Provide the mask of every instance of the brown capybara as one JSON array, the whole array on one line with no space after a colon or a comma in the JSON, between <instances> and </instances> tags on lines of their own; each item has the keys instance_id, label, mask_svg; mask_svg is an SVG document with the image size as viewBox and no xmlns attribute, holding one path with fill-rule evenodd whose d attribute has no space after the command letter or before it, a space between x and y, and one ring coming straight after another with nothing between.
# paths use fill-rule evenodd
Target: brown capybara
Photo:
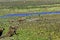
<instances>
[{"instance_id":1,"label":"brown capybara","mask_svg":"<svg viewBox=\"0 0 60 40\"><path fill-rule=\"evenodd\" d=\"M23 19L19 19L18 22L23 22L25 20Z\"/></svg>"},{"instance_id":2,"label":"brown capybara","mask_svg":"<svg viewBox=\"0 0 60 40\"><path fill-rule=\"evenodd\" d=\"M16 35L16 31L18 27L19 26L11 26L10 25L9 30L6 35L10 37L14 35L15 33Z\"/></svg>"},{"instance_id":3,"label":"brown capybara","mask_svg":"<svg viewBox=\"0 0 60 40\"><path fill-rule=\"evenodd\" d=\"M10 20L8 21L10 24L15 22L15 20Z\"/></svg>"},{"instance_id":4,"label":"brown capybara","mask_svg":"<svg viewBox=\"0 0 60 40\"><path fill-rule=\"evenodd\" d=\"M18 18L18 22L21 23L25 21L27 19L23 18Z\"/></svg>"},{"instance_id":5,"label":"brown capybara","mask_svg":"<svg viewBox=\"0 0 60 40\"><path fill-rule=\"evenodd\" d=\"M1 36L0 38L9 37L14 36L12 35L16 34L16 29L17 31L18 26L10 26L8 32L7 31L6 35Z\"/></svg>"}]
</instances>

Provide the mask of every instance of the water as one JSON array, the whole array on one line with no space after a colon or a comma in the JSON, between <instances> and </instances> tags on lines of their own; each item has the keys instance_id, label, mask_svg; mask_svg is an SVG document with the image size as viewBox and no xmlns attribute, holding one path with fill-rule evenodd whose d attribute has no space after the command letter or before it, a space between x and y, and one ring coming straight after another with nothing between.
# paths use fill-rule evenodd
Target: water
<instances>
[{"instance_id":1,"label":"water","mask_svg":"<svg viewBox=\"0 0 60 40\"><path fill-rule=\"evenodd\" d=\"M30 16L35 15L33 16L41 15L52 14L60 14L60 12L37 12L33 13L26 13L14 14L7 14L3 16L0 16L0 18L5 18L17 16Z\"/></svg>"}]
</instances>

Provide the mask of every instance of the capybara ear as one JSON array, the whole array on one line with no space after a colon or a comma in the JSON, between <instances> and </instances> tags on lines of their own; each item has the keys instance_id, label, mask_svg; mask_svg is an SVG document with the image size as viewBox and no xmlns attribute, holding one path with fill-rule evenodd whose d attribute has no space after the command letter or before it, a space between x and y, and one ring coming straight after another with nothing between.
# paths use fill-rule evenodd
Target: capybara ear
<instances>
[{"instance_id":1,"label":"capybara ear","mask_svg":"<svg viewBox=\"0 0 60 40\"><path fill-rule=\"evenodd\" d=\"M5 28L2 29L5 30Z\"/></svg>"},{"instance_id":2,"label":"capybara ear","mask_svg":"<svg viewBox=\"0 0 60 40\"><path fill-rule=\"evenodd\" d=\"M1 32L1 30L5 30L5 28L1 27L0 30Z\"/></svg>"},{"instance_id":3,"label":"capybara ear","mask_svg":"<svg viewBox=\"0 0 60 40\"><path fill-rule=\"evenodd\" d=\"M6 29L2 27L1 29L4 30Z\"/></svg>"}]
</instances>

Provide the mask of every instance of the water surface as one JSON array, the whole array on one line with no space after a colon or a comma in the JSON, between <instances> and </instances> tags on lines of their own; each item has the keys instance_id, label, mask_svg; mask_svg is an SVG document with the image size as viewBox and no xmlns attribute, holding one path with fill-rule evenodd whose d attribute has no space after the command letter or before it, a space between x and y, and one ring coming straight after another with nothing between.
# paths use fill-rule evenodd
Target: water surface
<instances>
[{"instance_id":1,"label":"water surface","mask_svg":"<svg viewBox=\"0 0 60 40\"><path fill-rule=\"evenodd\" d=\"M41 15L52 14L60 14L60 12L36 12L32 13L22 13L18 14L20 13L16 14L18 13L14 14L15 13L12 14L10 13L3 16L0 16L0 18L5 18L17 16L34 16Z\"/></svg>"}]
</instances>

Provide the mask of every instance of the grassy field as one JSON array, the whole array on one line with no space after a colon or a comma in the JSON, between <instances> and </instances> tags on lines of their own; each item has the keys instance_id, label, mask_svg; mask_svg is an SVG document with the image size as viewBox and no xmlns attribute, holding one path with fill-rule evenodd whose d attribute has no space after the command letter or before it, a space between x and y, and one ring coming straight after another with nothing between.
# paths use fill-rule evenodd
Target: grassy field
<instances>
[{"instance_id":1,"label":"grassy field","mask_svg":"<svg viewBox=\"0 0 60 40\"><path fill-rule=\"evenodd\" d=\"M58 15L53 14L55 15L51 14L53 15L45 15L33 16L29 16L25 17L27 16L23 17L16 17L4 18L0 18L0 27L4 27L5 29L3 33L4 36L7 32L9 27L9 26L13 26L18 25L19 27L17 31L17 35L13 35L12 37L7 37L0 39L1 40L60 40L60 15L56 14ZM36 12L55 12L60 11L60 0L55 1L57 0L52 1L54 0L51 1L43 0L41 2L38 0L37 1L36 3L36 0L34 2L32 1L25 1L27 2L23 1L21 1L17 2L19 1L15 2L9 2L11 3L7 2L0 2L0 16L8 14L15 14L18 13L16 14L21 13ZM17 20L22 19L24 18L24 21L22 22L20 22ZM13 20L15 22L9 22ZM35 20L33 19L38 18ZM2 1L3 1L4 0L2 0Z\"/></svg>"},{"instance_id":2,"label":"grassy field","mask_svg":"<svg viewBox=\"0 0 60 40\"><path fill-rule=\"evenodd\" d=\"M19 27L17 31L17 34L19 35L13 35L12 37L8 37L1 39L0 40L8 40L6 39L11 40L60 40L60 15L56 14L58 15L47 15L35 16L21 17L12 17L4 19L2 17L0 20L0 27L4 27L5 29L3 33L3 35L6 34L7 30L8 30L9 26L14 25L18 25ZM20 19L23 18L25 19L24 22L18 22L18 19ZM39 20L32 21L26 20L29 19L36 19L34 18L39 18ZM14 22L9 22L11 19L11 21L14 20Z\"/></svg>"},{"instance_id":3,"label":"grassy field","mask_svg":"<svg viewBox=\"0 0 60 40\"><path fill-rule=\"evenodd\" d=\"M55 0L54 1L52 0L51 1L45 0L40 0L42 1L36 0L38 1L34 0L32 1L20 1L8 2L0 2L0 15L10 14L11 12L11 14L14 13L20 13L33 12L53 12L60 11L60 1L58 0L57 1ZM2 1L3 1L4 0L2 0Z\"/></svg>"},{"instance_id":4,"label":"grassy field","mask_svg":"<svg viewBox=\"0 0 60 40\"><path fill-rule=\"evenodd\" d=\"M30 6L22 7L22 8L18 6L9 8L6 8L0 9L0 15L10 14L19 13L24 13L28 12L26 13L31 12L55 12L60 11L60 4L55 4L51 5L46 5L34 6Z\"/></svg>"}]
</instances>

